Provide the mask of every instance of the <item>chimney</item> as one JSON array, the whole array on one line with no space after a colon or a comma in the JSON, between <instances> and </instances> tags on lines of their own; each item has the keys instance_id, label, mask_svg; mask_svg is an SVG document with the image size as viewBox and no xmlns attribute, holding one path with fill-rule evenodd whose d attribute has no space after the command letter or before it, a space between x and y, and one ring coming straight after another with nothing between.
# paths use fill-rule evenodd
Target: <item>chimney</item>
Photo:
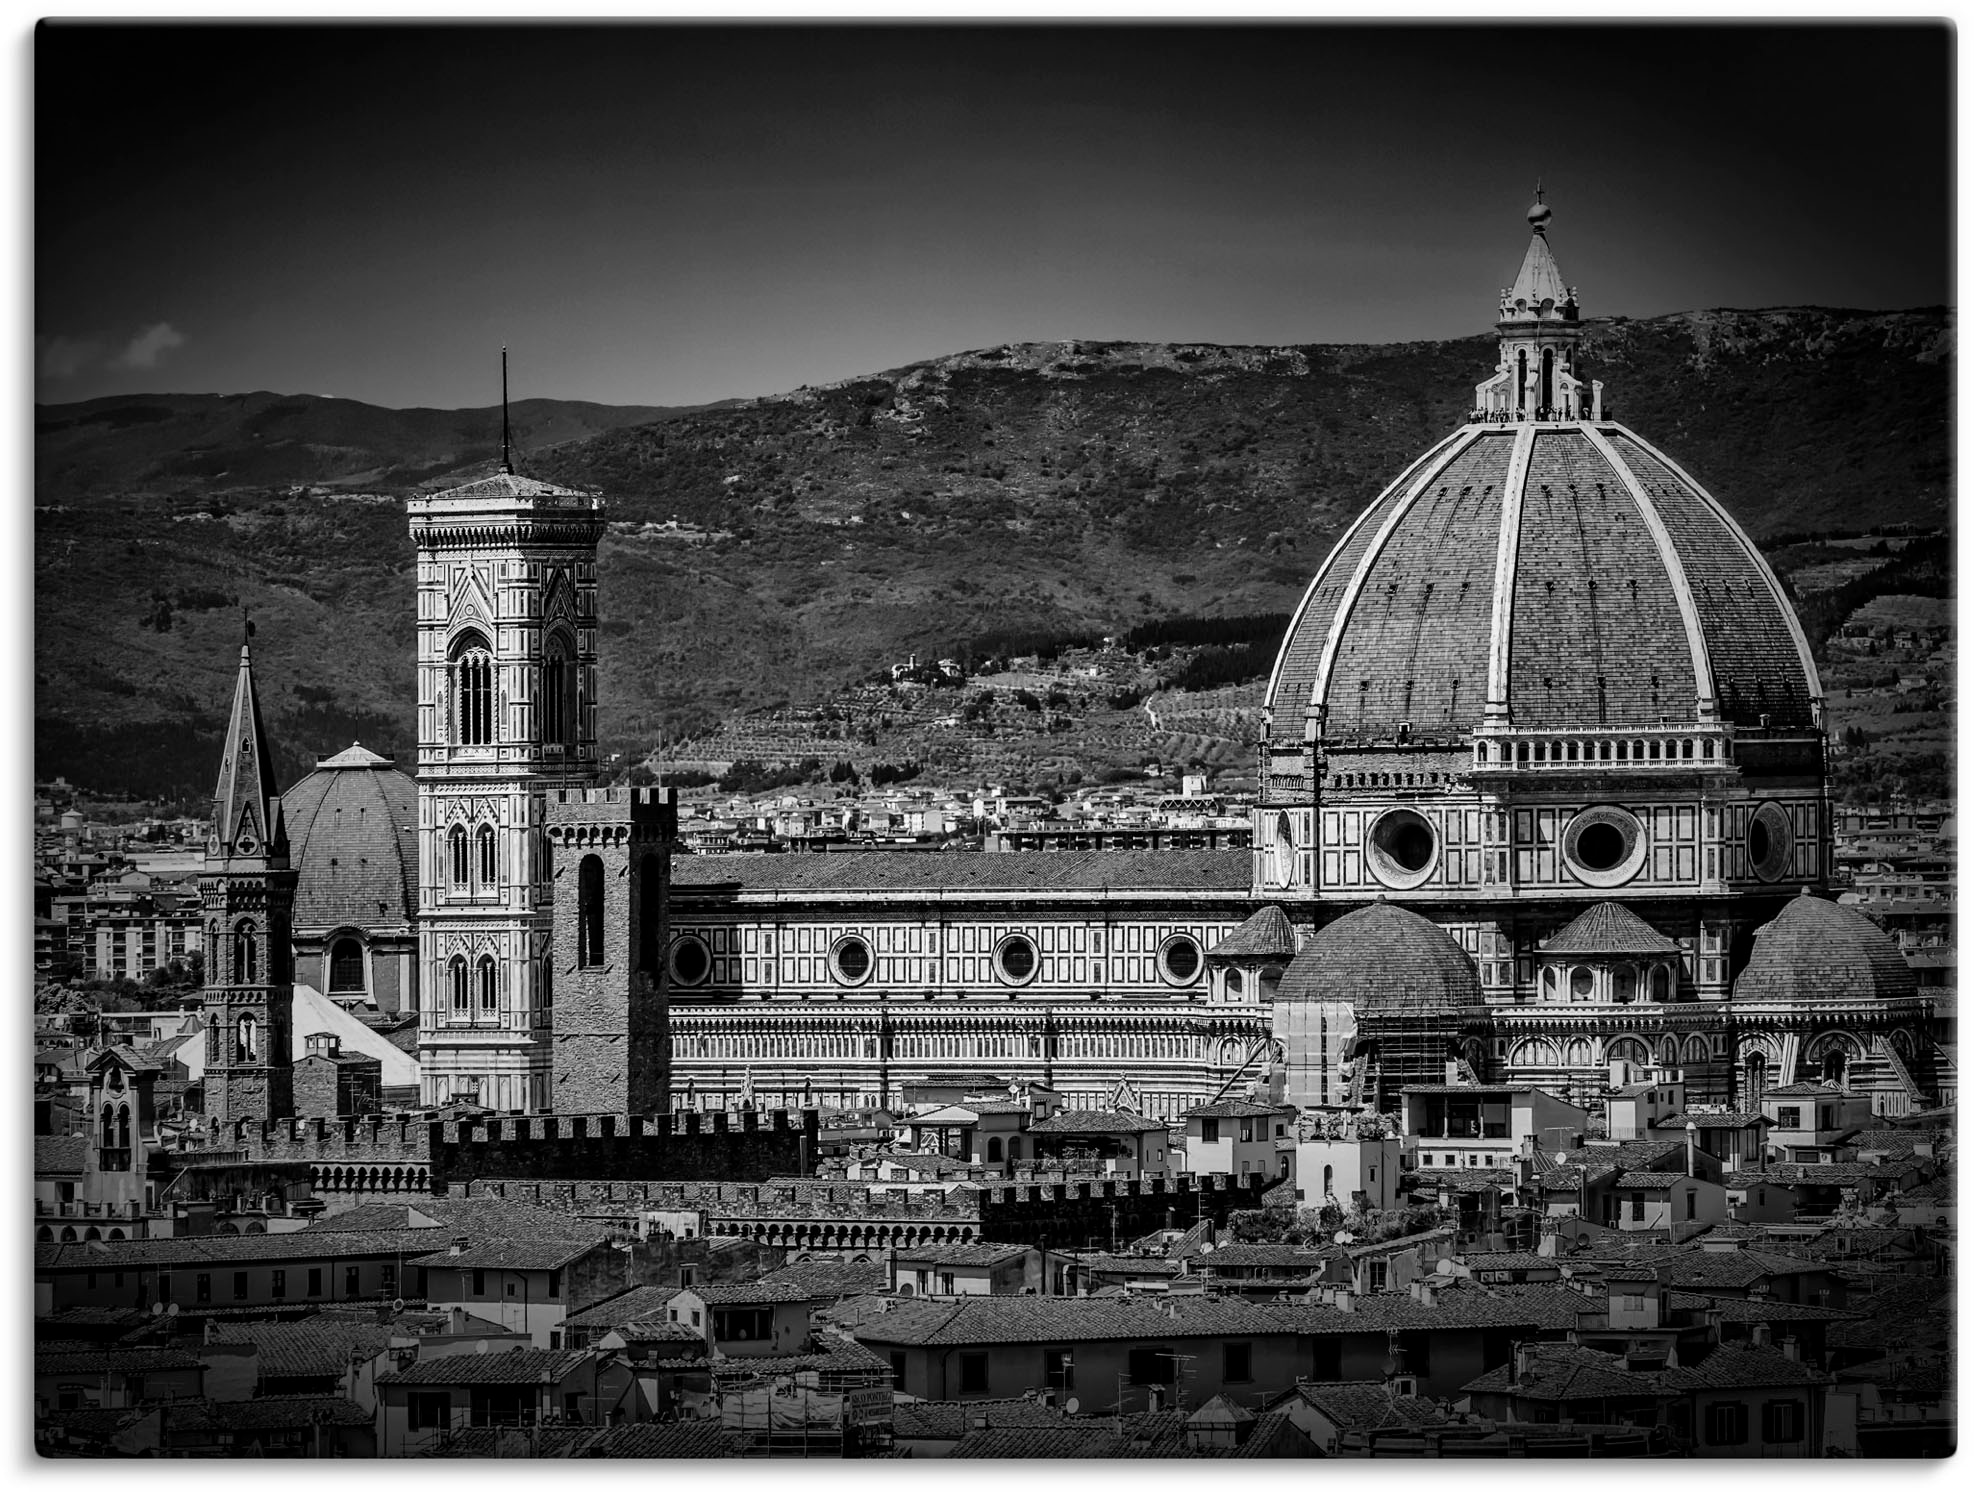
<instances>
[{"instance_id":1,"label":"chimney","mask_svg":"<svg viewBox=\"0 0 1974 1492\"><path fill-rule=\"evenodd\" d=\"M1628 1080L1629 1064L1622 1059L1613 1059L1608 1064L1608 1084L1610 1088L1615 1089L1624 1086Z\"/></svg>"},{"instance_id":2,"label":"chimney","mask_svg":"<svg viewBox=\"0 0 1974 1492\"><path fill-rule=\"evenodd\" d=\"M456 1257L462 1254L468 1246L468 1238L462 1235L452 1238L448 1250L449 1256Z\"/></svg>"},{"instance_id":3,"label":"chimney","mask_svg":"<svg viewBox=\"0 0 1974 1492\"><path fill-rule=\"evenodd\" d=\"M1518 1384L1528 1375L1532 1367L1532 1357L1530 1344L1523 1342L1517 1342L1514 1347L1510 1367L1510 1382Z\"/></svg>"},{"instance_id":4,"label":"chimney","mask_svg":"<svg viewBox=\"0 0 1974 1492\"><path fill-rule=\"evenodd\" d=\"M1686 1173L1689 1178L1697 1177L1696 1159L1697 1123L1689 1118L1685 1126L1686 1140Z\"/></svg>"},{"instance_id":5,"label":"chimney","mask_svg":"<svg viewBox=\"0 0 1974 1492\"><path fill-rule=\"evenodd\" d=\"M1771 1345L1771 1328L1768 1322L1757 1322L1751 1329L1751 1342L1758 1347L1767 1347Z\"/></svg>"},{"instance_id":6,"label":"chimney","mask_svg":"<svg viewBox=\"0 0 1974 1492\"><path fill-rule=\"evenodd\" d=\"M1456 1085L1460 1083L1459 1062L1453 1059L1449 1059L1444 1063L1445 1075L1445 1082L1449 1085Z\"/></svg>"}]
</instances>

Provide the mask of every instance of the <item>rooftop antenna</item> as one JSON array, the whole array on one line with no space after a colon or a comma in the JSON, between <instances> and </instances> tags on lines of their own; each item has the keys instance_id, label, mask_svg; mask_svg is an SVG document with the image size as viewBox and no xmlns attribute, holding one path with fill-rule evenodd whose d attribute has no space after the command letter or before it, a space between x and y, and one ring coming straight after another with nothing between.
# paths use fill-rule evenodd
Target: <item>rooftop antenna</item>
<instances>
[{"instance_id":1,"label":"rooftop antenna","mask_svg":"<svg viewBox=\"0 0 1974 1492\"><path fill-rule=\"evenodd\" d=\"M508 392L508 348L503 344L502 353L502 473L509 475L513 475L513 466L511 461Z\"/></svg>"}]
</instances>

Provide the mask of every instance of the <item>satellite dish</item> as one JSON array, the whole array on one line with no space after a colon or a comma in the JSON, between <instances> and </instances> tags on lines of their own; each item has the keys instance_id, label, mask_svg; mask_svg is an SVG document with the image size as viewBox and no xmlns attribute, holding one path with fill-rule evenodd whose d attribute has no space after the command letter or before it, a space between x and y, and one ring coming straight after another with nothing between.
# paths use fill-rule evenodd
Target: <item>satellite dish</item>
<instances>
[{"instance_id":1,"label":"satellite dish","mask_svg":"<svg viewBox=\"0 0 1974 1492\"><path fill-rule=\"evenodd\" d=\"M1212 1242L1206 1242L1201 1245L1201 1254L1209 1254L1215 1251L1217 1245Z\"/></svg>"},{"instance_id":2,"label":"satellite dish","mask_svg":"<svg viewBox=\"0 0 1974 1492\"><path fill-rule=\"evenodd\" d=\"M1435 1267L1435 1272L1441 1276L1451 1276L1454 1271L1454 1265L1450 1259L1440 1259Z\"/></svg>"},{"instance_id":3,"label":"satellite dish","mask_svg":"<svg viewBox=\"0 0 1974 1492\"><path fill-rule=\"evenodd\" d=\"M1334 1236L1334 1241L1340 1245L1347 1245L1355 1241L1354 1233L1339 1230Z\"/></svg>"},{"instance_id":4,"label":"satellite dish","mask_svg":"<svg viewBox=\"0 0 1974 1492\"><path fill-rule=\"evenodd\" d=\"M150 1314L155 1317L163 1315L165 1308L165 1304L161 1301L152 1304L150 1308Z\"/></svg>"},{"instance_id":5,"label":"satellite dish","mask_svg":"<svg viewBox=\"0 0 1974 1492\"><path fill-rule=\"evenodd\" d=\"M166 1311L167 1316L174 1318L180 1314L180 1306L174 1302L169 1305Z\"/></svg>"},{"instance_id":6,"label":"satellite dish","mask_svg":"<svg viewBox=\"0 0 1974 1492\"><path fill-rule=\"evenodd\" d=\"M402 1297L392 1299L390 1308L395 1313L401 1313L405 1310L406 1302Z\"/></svg>"},{"instance_id":7,"label":"satellite dish","mask_svg":"<svg viewBox=\"0 0 1974 1492\"><path fill-rule=\"evenodd\" d=\"M1080 1408L1080 1402L1076 1397L1071 1397L1066 1401L1064 1406L1066 1413L1073 1415L1079 1412Z\"/></svg>"}]
</instances>

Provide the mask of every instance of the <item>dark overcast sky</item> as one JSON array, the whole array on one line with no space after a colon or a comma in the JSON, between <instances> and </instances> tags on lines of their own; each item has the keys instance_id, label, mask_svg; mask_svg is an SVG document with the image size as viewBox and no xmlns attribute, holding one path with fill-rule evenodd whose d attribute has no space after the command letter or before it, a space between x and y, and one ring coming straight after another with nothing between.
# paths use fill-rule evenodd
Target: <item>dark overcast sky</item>
<instances>
[{"instance_id":1,"label":"dark overcast sky","mask_svg":"<svg viewBox=\"0 0 1974 1492\"><path fill-rule=\"evenodd\" d=\"M1387 341L1483 332L1526 243L1523 216L1539 173L1556 212L1550 242L1590 316L1793 303L1893 309L1950 300L1952 31L1934 23L1893 28L1155 27L128 28L45 24L36 35L36 397L53 402L127 391L311 391L391 405L479 405L497 396L497 346L514 347L515 394L665 404L769 393L1009 340Z\"/></svg>"}]
</instances>

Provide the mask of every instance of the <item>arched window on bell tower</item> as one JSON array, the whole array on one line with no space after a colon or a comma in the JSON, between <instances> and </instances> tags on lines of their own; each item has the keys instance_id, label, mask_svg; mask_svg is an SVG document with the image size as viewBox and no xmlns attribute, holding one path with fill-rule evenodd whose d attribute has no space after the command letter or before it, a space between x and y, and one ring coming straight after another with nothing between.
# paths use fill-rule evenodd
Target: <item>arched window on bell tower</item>
<instances>
[{"instance_id":1,"label":"arched window on bell tower","mask_svg":"<svg viewBox=\"0 0 1974 1492\"><path fill-rule=\"evenodd\" d=\"M499 1005L497 964L491 955L481 955L478 966L481 1013L491 1014L496 1013Z\"/></svg>"},{"instance_id":2,"label":"arched window on bell tower","mask_svg":"<svg viewBox=\"0 0 1974 1492\"><path fill-rule=\"evenodd\" d=\"M469 875L469 859L467 834L463 825L454 825L448 835L448 858L450 883L456 890L467 887Z\"/></svg>"},{"instance_id":3,"label":"arched window on bell tower","mask_svg":"<svg viewBox=\"0 0 1974 1492\"><path fill-rule=\"evenodd\" d=\"M498 887L498 859L496 835L492 825L482 824L476 834L478 853L478 870L480 889L490 891Z\"/></svg>"},{"instance_id":4,"label":"arched window on bell tower","mask_svg":"<svg viewBox=\"0 0 1974 1492\"><path fill-rule=\"evenodd\" d=\"M576 741L575 715L576 669L564 639L556 638L548 643L542 674L540 731L543 744L570 746Z\"/></svg>"},{"instance_id":5,"label":"arched window on bell tower","mask_svg":"<svg viewBox=\"0 0 1974 1492\"><path fill-rule=\"evenodd\" d=\"M452 1010L455 1015L465 1015L469 1009L468 972L466 958L456 955L448 962L448 983Z\"/></svg>"},{"instance_id":6,"label":"arched window on bell tower","mask_svg":"<svg viewBox=\"0 0 1974 1492\"><path fill-rule=\"evenodd\" d=\"M455 744L467 746L481 746L495 743L494 661L485 641L476 634L468 633L454 645L451 667L453 678L453 723Z\"/></svg>"},{"instance_id":7,"label":"arched window on bell tower","mask_svg":"<svg viewBox=\"0 0 1974 1492\"><path fill-rule=\"evenodd\" d=\"M257 929L252 921L243 921L236 926L234 939L233 984L250 985L259 982L259 950Z\"/></svg>"}]
</instances>

